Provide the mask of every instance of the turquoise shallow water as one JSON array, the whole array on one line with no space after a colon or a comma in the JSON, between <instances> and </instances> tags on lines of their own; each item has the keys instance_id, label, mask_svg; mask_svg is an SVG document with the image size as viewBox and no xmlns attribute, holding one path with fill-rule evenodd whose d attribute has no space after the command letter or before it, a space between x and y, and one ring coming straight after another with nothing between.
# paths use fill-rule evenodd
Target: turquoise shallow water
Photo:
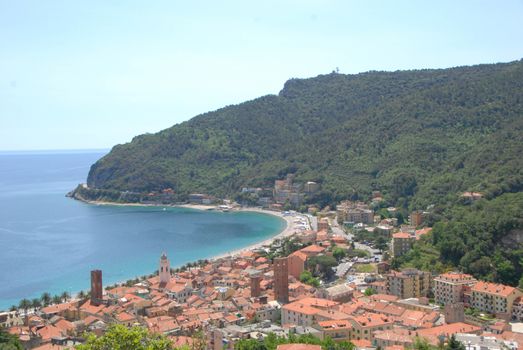
<instances>
[{"instance_id":1,"label":"turquoise shallow water","mask_svg":"<svg viewBox=\"0 0 523 350\"><path fill-rule=\"evenodd\" d=\"M66 198L65 194L79 183L84 182L90 165L100 157L102 153L56 153L52 154L0 154L0 309L4 309L24 298L38 297L45 291L55 294L65 291L74 292L89 289L89 270L96 268L102 269L104 285L151 273L156 269L160 254L165 250L174 266L223 253L255 243L275 235L285 227L285 222L279 218L265 214L245 212L225 213L200 211L181 208L104 206L90 205Z\"/></svg>"}]
</instances>

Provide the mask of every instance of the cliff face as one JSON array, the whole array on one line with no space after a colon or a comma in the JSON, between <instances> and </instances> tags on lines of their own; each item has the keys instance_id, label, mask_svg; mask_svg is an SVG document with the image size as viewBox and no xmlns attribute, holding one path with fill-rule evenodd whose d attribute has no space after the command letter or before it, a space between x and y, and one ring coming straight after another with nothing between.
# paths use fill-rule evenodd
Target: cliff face
<instances>
[{"instance_id":1,"label":"cliff face","mask_svg":"<svg viewBox=\"0 0 523 350\"><path fill-rule=\"evenodd\" d=\"M322 183L323 190L315 200L333 201L349 197L364 197L374 189L381 189L388 199L401 204L412 203L417 206L447 201L449 194L467 190L477 190L492 196L521 190L523 165L521 156L523 149L523 60L511 63L433 70L386 72L371 72L354 75L328 74L309 79L290 79L277 96L271 95L204 114L155 134L137 136L130 143L115 146L112 151L92 166L88 178L90 188L139 192L172 188L178 193L205 192L221 196L233 193L243 186L266 186L290 171L296 174L297 181L313 180Z\"/></svg>"}]
</instances>

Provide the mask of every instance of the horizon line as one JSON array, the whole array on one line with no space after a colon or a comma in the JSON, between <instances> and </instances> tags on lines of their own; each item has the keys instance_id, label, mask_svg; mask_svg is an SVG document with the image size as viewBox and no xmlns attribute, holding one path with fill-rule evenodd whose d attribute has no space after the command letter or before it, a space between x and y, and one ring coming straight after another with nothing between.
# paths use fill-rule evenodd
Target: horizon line
<instances>
[{"instance_id":1,"label":"horizon line","mask_svg":"<svg viewBox=\"0 0 523 350\"><path fill-rule=\"evenodd\" d=\"M110 148L73 148L71 149L26 149L0 150L0 155L17 154L48 154L53 153L57 154L58 153L80 153L97 152L95 153L102 152L108 152L112 149Z\"/></svg>"}]
</instances>

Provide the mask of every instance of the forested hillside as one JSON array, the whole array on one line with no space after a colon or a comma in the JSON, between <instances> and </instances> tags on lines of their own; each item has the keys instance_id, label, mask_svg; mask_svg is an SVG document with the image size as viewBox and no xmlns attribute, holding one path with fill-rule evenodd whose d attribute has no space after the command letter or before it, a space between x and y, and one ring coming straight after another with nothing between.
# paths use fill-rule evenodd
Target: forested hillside
<instances>
[{"instance_id":1,"label":"forested hillside","mask_svg":"<svg viewBox=\"0 0 523 350\"><path fill-rule=\"evenodd\" d=\"M204 114L160 132L136 137L130 143L115 146L110 153L93 165L88 177L88 185L92 188L142 192L172 188L182 197L191 192L201 192L222 196L232 195L244 186L271 186L274 180L290 172L296 173L296 181L312 180L322 183L322 192L310 200L326 204L349 198L367 198L372 190L380 189L390 203L401 207L424 208L428 205L454 202L464 190L481 191L490 199L503 193L521 191L523 174L523 61L509 63L444 69L389 72L370 72L354 75L330 74L308 79L290 79L277 96L271 95Z\"/></svg>"},{"instance_id":2,"label":"forested hillside","mask_svg":"<svg viewBox=\"0 0 523 350\"><path fill-rule=\"evenodd\" d=\"M434 226L432 233L417 242L408 254L392 261L395 267L413 266L438 273L456 267L479 278L517 285L523 272L523 212L523 60L511 63L433 70L386 72L370 72L354 75L328 74L309 79L290 79L276 97L272 95L204 114L153 135L137 136L129 144L115 146L111 152L92 166L88 179L89 190L79 186L81 198L128 201L140 201L140 193L172 188L182 200L192 191L232 197L244 186L272 186L274 180L295 172L297 182L311 180L321 183L321 191L305 200L322 206L333 205L344 199L368 200L372 190L380 190L386 199L381 206L396 205L405 216L409 210L431 208L427 223ZM484 199L467 205L460 196L465 191L482 192Z\"/></svg>"}]
</instances>

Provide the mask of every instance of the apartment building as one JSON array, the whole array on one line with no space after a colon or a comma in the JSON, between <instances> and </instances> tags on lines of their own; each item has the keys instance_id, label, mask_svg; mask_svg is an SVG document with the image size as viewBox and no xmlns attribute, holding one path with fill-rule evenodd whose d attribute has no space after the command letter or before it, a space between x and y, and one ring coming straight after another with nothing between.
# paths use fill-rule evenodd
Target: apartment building
<instances>
[{"instance_id":1,"label":"apartment building","mask_svg":"<svg viewBox=\"0 0 523 350\"><path fill-rule=\"evenodd\" d=\"M429 295L431 282L431 276L429 272L422 271L415 269L405 269L400 272L394 271L386 275L386 284L387 294L394 295L402 299L425 297Z\"/></svg>"},{"instance_id":2,"label":"apartment building","mask_svg":"<svg viewBox=\"0 0 523 350\"><path fill-rule=\"evenodd\" d=\"M442 274L434 278L433 285L433 291L436 302L445 305L458 303L464 301L464 289L474 286L478 281L470 275L461 273L452 272L448 273Z\"/></svg>"},{"instance_id":3,"label":"apartment building","mask_svg":"<svg viewBox=\"0 0 523 350\"><path fill-rule=\"evenodd\" d=\"M300 326L311 326L318 321L318 316L324 312L329 310L334 306L339 304L336 302L324 299L308 297L285 305L282 308L282 324L292 324Z\"/></svg>"},{"instance_id":4,"label":"apartment building","mask_svg":"<svg viewBox=\"0 0 523 350\"><path fill-rule=\"evenodd\" d=\"M523 293L518 289L514 287L482 281L478 281L471 289L471 305L475 308L485 312L493 314L501 318L507 319L511 318L514 301L523 295Z\"/></svg>"},{"instance_id":5,"label":"apartment building","mask_svg":"<svg viewBox=\"0 0 523 350\"><path fill-rule=\"evenodd\" d=\"M407 253L411 249L413 244L415 240L415 237L406 232L399 232L392 235L392 253L394 257L398 257L403 255Z\"/></svg>"},{"instance_id":6,"label":"apartment building","mask_svg":"<svg viewBox=\"0 0 523 350\"><path fill-rule=\"evenodd\" d=\"M359 223L370 224L374 223L374 212L364 203L360 202L342 201L337 207L337 214L339 223L346 222Z\"/></svg>"}]
</instances>

